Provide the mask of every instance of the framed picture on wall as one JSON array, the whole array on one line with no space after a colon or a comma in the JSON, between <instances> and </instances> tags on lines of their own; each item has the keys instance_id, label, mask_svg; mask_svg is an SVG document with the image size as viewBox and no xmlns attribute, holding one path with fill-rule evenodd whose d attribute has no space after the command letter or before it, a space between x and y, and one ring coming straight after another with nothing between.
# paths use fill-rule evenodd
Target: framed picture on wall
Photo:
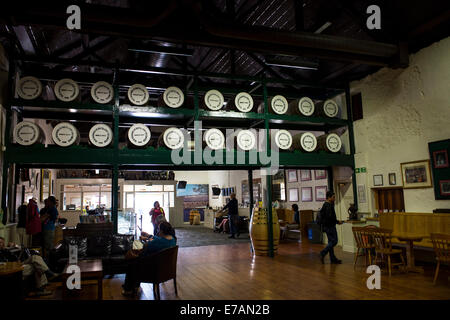
<instances>
[{"instance_id":1,"label":"framed picture on wall","mask_svg":"<svg viewBox=\"0 0 450 320\"><path fill-rule=\"evenodd\" d=\"M376 186L383 186L383 175L374 175L373 178L373 185Z\"/></svg>"},{"instance_id":2,"label":"framed picture on wall","mask_svg":"<svg viewBox=\"0 0 450 320\"><path fill-rule=\"evenodd\" d=\"M288 170L288 182L296 182L298 181L297 176L297 170Z\"/></svg>"},{"instance_id":3,"label":"framed picture on wall","mask_svg":"<svg viewBox=\"0 0 450 320\"><path fill-rule=\"evenodd\" d=\"M430 160L423 160L419 161L416 161L404 163L401 163L401 168L403 184L403 188L421 188L432 187L431 175L430 164Z\"/></svg>"},{"instance_id":4,"label":"framed picture on wall","mask_svg":"<svg viewBox=\"0 0 450 320\"><path fill-rule=\"evenodd\" d=\"M327 177L327 171L323 169L319 169L321 170L315 170L315 180L317 180L326 179Z\"/></svg>"},{"instance_id":5,"label":"framed picture on wall","mask_svg":"<svg viewBox=\"0 0 450 320\"><path fill-rule=\"evenodd\" d=\"M315 189L315 201L324 201L326 200L326 196L327 188L326 186L316 186Z\"/></svg>"},{"instance_id":6,"label":"framed picture on wall","mask_svg":"<svg viewBox=\"0 0 450 320\"><path fill-rule=\"evenodd\" d=\"M289 201L292 202L298 202L299 198L298 197L298 188L290 188L289 191Z\"/></svg>"},{"instance_id":7,"label":"framed picture on wall","mask_svg":"<svg viewBox=\"0 0 450 320\"><path fill-rule=\"evenodd\" d=\"M434 168L445 168L449 167L449 164L447 150L445 149L441 150L435 151L434 150L433 155Z\"/></svg>"},{"instance_id":8,"label":"framed picture on wall","mask_svg":"<svg viewBox=\"0 0 450 320\"><path fill-rule=\"evenodd\" d=\"M313 187L302 187L301 190L301 198L302 202L311 202L313 201L312 188Z\"/></svg>"},{"instance_id":9,"label":"framed picture on wall","mask_svg":"<svg viewBox=\"0 0 450 320\"><path fill-rule=\"evenodd\" d=\"M396 185L396 174L394 173L389 173L388 178L389 176L389 185Z\"/></svg>"},{"instance_id":10,"label":"framed picture on wall","mask_svg":"<svg viewBox=\"0 0 450 320\"><path fill-rule=\"evenodd\" d=\"M440 190L440 194L443 196L450 196L450 180L440 180L439 183Z\"/></svg>"},{"instance_id":11,"label":"framed picture on wall","mask_svg":"<svg viewBox=\"0 0 450 320\"><path fill-rule=\"evenodd\" d=\"M301 169L300 172L300 181L310 181L312 180L311 171L310 169Z\"/></svg>"}]
</instances>

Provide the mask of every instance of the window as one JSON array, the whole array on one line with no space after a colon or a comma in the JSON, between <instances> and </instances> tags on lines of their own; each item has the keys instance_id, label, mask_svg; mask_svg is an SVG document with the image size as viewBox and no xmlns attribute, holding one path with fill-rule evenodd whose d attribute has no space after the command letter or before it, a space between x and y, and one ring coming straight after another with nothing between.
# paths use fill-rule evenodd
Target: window
<instances>
[{"instance_id":1,"label":"window","mask_svg":"<svg viewBox=\"0 0 450 320\"><path fill-rule=\"evenodd\" d=\"M164 185L164 191L174 191L174 185Z\"/></svg>"}]
</instances>

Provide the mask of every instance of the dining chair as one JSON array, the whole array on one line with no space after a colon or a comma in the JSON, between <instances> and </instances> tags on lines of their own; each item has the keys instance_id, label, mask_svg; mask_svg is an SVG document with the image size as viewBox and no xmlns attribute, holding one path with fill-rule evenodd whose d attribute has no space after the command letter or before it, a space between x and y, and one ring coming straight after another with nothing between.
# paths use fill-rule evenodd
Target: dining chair
<instances>
[{"instance_id":1,"label":"dining chair","mask_svg":"<svg viewBox=\"0 0 450 320\"><path fill-rule=\"evenodd\" d=\"M355 269L358 257L365 256L366 260L366 266L372 264L372 250L375 249L375 245L371 236L371 230L377 229L377 227L372 225L362 227L353 227L352 229L356 244L357 248L354 258L354 267Z\"/></svg>"},{"instance_id":2,"label":"dining chair","mask_svg":"<svg viewBox=\"0 0 450 320\"><path fill-rule=\"evenodd\" d=\"M387 256L387 264L389 275L391 277L392 270L392 266L403 266L404 271L406 272L406 265L402 249L392 249L392 230L388 229L379 228L372 230L371 229L370 233L374 242L375 246L377 262L380 255L381 257L381 261L384 262ZM402 262L393 262L391 256L399 255Z\"/></svg>"},{"instance_id":3,"label":"dining chair","mask_svg":"<svg viewBox=\"0 0 450 320\"><path fill-rule=\"evenodd\" d=\"M450 264L450 235L446 234L432 233L430 235L436 257L437 263L433 284L435 284L437 279L441 262L445 264Z\"/></svg>"}]
</instances>

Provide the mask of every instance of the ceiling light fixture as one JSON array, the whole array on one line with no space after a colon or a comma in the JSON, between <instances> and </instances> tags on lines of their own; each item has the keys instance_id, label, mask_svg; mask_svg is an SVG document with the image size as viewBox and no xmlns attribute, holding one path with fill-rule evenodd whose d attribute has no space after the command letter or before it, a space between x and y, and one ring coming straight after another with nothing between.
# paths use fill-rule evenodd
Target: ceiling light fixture
<instances>
[{"instance_id":1,"label":"ceiling light fixture","mask_svg":"<svg viewBox=\"0 0 450 320\"><path fill-rule=\"evenodd\" d=\"M328 21L325 23L313 33L318 34L320 34L321 33L330 26L332 25L332 23Z\"/></svg>"},{"instance_id":2,"label":"ceiling light fixture","mask_svg":"<svg viewBox=\"0 0 450 320\"><path fill-rule=\"evenodd\" d=\"M319 64L318 62L312 61L307 61L283 60L285 59L267 57L265 60L265 64L271 66L283 67L290 68L298 69L311 70L318 70Z\"/></svg>"},{"instance_id":3,"label":"ceiling light fixture","mask_svg":"<svg viewBox=\"0 0 450 320\"><path fill-rule=\"evenodd\" d=\"M173 47L159 46L153 46L148 46L136 47L128 48L129 52L130 51L146 53L152 53L163 54L188 57L193 56L194 50L189 49L185 49Z\"/></svg>"}]
</instances>

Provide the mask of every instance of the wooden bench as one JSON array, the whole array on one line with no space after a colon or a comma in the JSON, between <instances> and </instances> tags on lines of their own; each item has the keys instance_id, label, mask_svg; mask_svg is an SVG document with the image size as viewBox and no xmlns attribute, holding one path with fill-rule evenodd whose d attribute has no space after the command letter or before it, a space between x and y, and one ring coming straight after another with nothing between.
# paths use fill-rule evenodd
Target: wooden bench
<instances>
[{"instance_id":1,"label":"wooden bench","mask_svg":"<svg viewBox=\"0 0 450 320\"><path fill-rule=\"evenodd\" d=\"M410 233L430 235L432 233L437 233L450 234L450 214L422 213L400 212L395 212L393 213L381 213L379 218L380 224L380 228L384 228L393 230L393 234L400 233ZM431 238L426 238L421 241L415 243L415 247L420 247L432 249L433 247L431 240ZM396 244L404 244L404 243L395 238L392 240Z\"/></svg>"}]
</instances>

